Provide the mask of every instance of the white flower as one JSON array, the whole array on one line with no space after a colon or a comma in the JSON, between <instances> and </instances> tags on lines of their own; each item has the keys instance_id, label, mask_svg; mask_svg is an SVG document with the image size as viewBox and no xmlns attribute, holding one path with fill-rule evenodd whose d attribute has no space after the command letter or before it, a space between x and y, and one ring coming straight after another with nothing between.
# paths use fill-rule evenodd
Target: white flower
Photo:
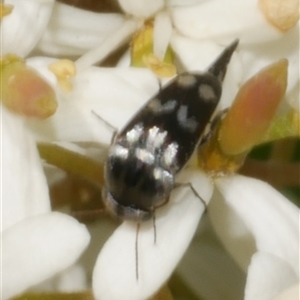
<instances>
[{"instance_id":1,"label":"white flower","mask_svg":"<svg viewBox=\"0 0 300 300\"><path fill-rule=\"evenodd\" d=\"M227 45L236 38L240 38L239 56L235 67L240 69L236 82L238 86L264 66L273 61L283 57L288 58L290 62L289 69L289 76L288 93L293 90L299 85L298 75L298 68L299 60L298 51L289 51L298 48L299 31L296 24L299 17L296 12L298 5L296 0L289 0L284 3L276 3L273 8L267 1L257 0L246 0L242 2L235 0L218 0L204 1L198 0L184 1L180 0L170 1L156 0L141 4L139 0L120 0L119 4L131 18L126 17L121 14L99 14L85 11L64 5L56 2L47 30L40 43L38 49L50 54L59 55L77 55L84 54L76 62L78 70L83 70L102 60L110 53L126 42L143 25L143 21L150 17L154 17L154 54L162 60L169 42L187 70L202 70L212 61L221 48ZM77 19L80 19L83 26L79 29ZM270 14L274 19L270 21Z\"/></svg>"},{"instance_id":2,"label":"white flower","mask_svg":"<svg viewBox=\"0 0 300 300\"><path fill-rule=\"evenodd\" d=\"M2 185L1 189L2 227L2 278L1 299L8 299L23 292L34 285L43 281L72 265L79 257L89 243L89 235L85 227L67 215L55 212L51 212L48 188L36 147L23 122L19 117L14 116L1 106L1 153Z\"/></svg>"},{"instance_id":3,"label":"white flower","mask_svg":"<svg viewBox=\"0 0 300 300\"><path fill-rule=\"evenodd\" d=\"M228 250L243 268L248 268L248 273L245 294L245 300L258 299L271 299L287 288L299 282L299 209L282 195L270 186L262 181L240 176L234 176L231 178L221 179L216 182L218 188L225 200L225 205L222 211L222 205L217 209L210 210L211 219L222 239L222 234L227 228L227 232L224 238L224 244ZM230 226L234 222L237 227L240 221L233 221L235 213L239 218L255 240L255 253L251 259L250 265L248 267L249 259L249 253L244 253L242 244L247 241L247 232L243 233L236 228ZM226 220L226 208L232 212L231 220Z\"/></svg>"},{"instance_id":4,"label":"white flower","mask_svg":"<svg viewBox=\"0 0 300 300\"><path fill-rule=\"evenodd\" d=\"M70 7L56 2L49 21L51 5L48 6L47 15L43 20L42 28L49 24L40 42L36 45L42 34L37 28L30 38L30 46L20 46L19 54L25 57L33 48L56 56L67 55L83 55L76 61L77 75L72 79L73 89L68 93L61 91L56 78L47 68L54 58L36 57L27 58L26 62L35 69L51 83L57 94L59 106L55 115L44 121L29 120L30 127L39 140L67 142L95 141L109 143L112 132L93 115L92 110L117 128L121 128L136 111L159 89L158 80L149 70L129 68L122 60L122 67L109 69L90 66L101 60L126 41L141 28L144 20L150 16L154 16L154 53L161 59L170 43L186 69L201 71L207 67L228 43L237 38L241 39L239 50L233 57L227 73L220 109L229 106L240 85L263 66L277 58L286 57L290 60L288 91L294 93L300 78L296 77L298 59L297 30L296 26L285 33L280 32L267 22L254 0L247 0L242 3L233 0L187 1L184 6L182 1L149 1L141 6L139 1L118 1L130 17L119 14L97 14ZM248 273L245 300L275 297L300 280L295 268L296 258L295 217L298 210L271 188L261 182L238 176L216 181L216 186L224 197L230 216L219 235L233 257ZM109 239L98 256L93 275L93 289L97 299L145 299L153 294L169 277L188 246L203 212L203 205L187 187L173 192L169 203L156 211L157 243L154 244L154 231L152 222L143 223L138 236L138 262L135 253L136 225L125 221ZM182 182L192 182L198 193L209 203L214 187L208 177L199 171L188 169L181 174ZM236 240L245 235L255 241L257 247L238 251L228 242L229 238ZM214 222L214 217L224 206L224 200L214 198L209 208L209 214ZM9 45L7 37L10 33L8 24L3 38L5 53L16 48L16 39ZM66 267L67 257L58 259L55 273ZM245 223L242 231L233 230L240 224L232 215L234 211ZM30 279L16 292L21 292L36 282ZM53 275L54 271L47 266L41 268L48 272L42 279ZM49 228L58 228L50 222L60 214L50 214ZM283 231L284 238L280 241L273 228ZM22 226L24 241L29 241L25 231L32 225ZM285 276L272 276L275 270L280 270ZM14 17L14 12L3 20L3 24ZM28 218L30 223L45 217ZM275 207L265 200L270 198L274 199ZM139 281L135 275L136 262L139 272ZM25 22L20 16L16 25ZM259 276L264 276L265 282L258 281ZM264 224L263 219L268 215L268 223ZM63 232L59 231L53 238L59 237ZM63 253L62 249L56 248L59 254ZM28 1L37 5L39 1ZM76 249L83 250L83 244ZM40 232L35 239L40 240ZM261 263L267 267L260 269ZM34 210L40 207L35 203ZM7 276L9 285L12 279ZM288 225L288 219L294 220ZM22 40L27 36L22 33ZM23 217L18 220L20 224ZM257 207L250 204L256 203Z\"/></svg>"},{"instance_id":5,"label":"white flower","mask_svg":"<svg viewBox=\"0 0 300 300\"><path fill-rule=\"evenodd\" d=\"M228 107L242 83L263 67L272 62L283 57L288 58L290 62L289 64L287 98L296 110L299 106L298 95L299 88L298 67L299 61L297 40L299 39L296 25L285 32L279 30L269 23L261 7L257 5L256 0L248 0L241 3L233 0L193 1L184 2L178 1L155 1L141 6L134 1L124 1L119 3L132 17L127 19L121 14L106 14L94 13L82 10L59 3L55 3L54 10L45 34L37 50L56 55L75 55L83 54L76 62L77 71L79 75L89 73L89 67L96 62L101 60L127 40L134 32L138 31L142 24L140 21L150 16L154 16L154 53L159 57L163 57L169 42L184 66L186 70L204 70L228 43L235 39L240 37L240 43L238 51L233 57L225 79L223 92L220 105L220 109ZM129 62L127 54L121 65L127 67ZM83 27L78 30L78 19L82 20ZM90 123L89 112L86 116L86 124ZM86 84L77 77L76 82L81 82L80 86ZM110 91L107 100L116 92ZM293 4L294 0L290 0L286 2Z\"/></svg>"},{"instance_id":6,"label":"white flower","mask_svg":"<svg viewBox=\"0 0 300 300\"><path fill-rule=\"evenodd\" d=\"M179 268L178 272L185 283L199 298L218 299L240 297L244 296L244 300L257 299L274 299L282 293L286 293L299 282L299 209L268 184L258 180L237 175L230 177L216 180L216 189L208 208L208 218L215 231L232 258L238 264L239 268L234 265L218 248L213 241L206 242L208 233L204 234L200 228L195 240ZM245 292L242 291L245 274L247 278ZM297 299L298 293L297 297L283 298L281 299Z\"/></svg>"}]
</instances>

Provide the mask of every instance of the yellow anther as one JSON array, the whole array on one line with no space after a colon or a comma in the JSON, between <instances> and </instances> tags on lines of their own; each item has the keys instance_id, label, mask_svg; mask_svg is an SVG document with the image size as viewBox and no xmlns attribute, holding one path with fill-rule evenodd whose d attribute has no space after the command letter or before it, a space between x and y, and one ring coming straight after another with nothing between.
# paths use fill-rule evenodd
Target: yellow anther
<instances>
[{"instance_id":1,"label":"yellow anther","mask_svg":"<svg viewBox=\"0 0 300 300\"><path fill-rule=\"evenodd\" d=\"M173 64L169 63L167 63L158 59L154 54L143 55L143 61L145 65L146 66L150 69L157 75L160 77L171 77L175 75L176 75L176 68Z\"/></svg>"},{"instance_id":2,"label":"yellow anther","mask_svg":"<svg viewBox=\"0 0 300 300\"><path fill-rule=\"evenodd\" d=\"M153 22L150 20L145 23L143 28L136 34L132 40L131 45L131 65L135 67L146 67L150 69L157 75L160 77L173 77L176 73L176 68L174 64L173 65L174 57L173 52L169 46L166 51L164 58L161 61L153 52Z\"/></svg>"},{"instance_id":3,"label":"yellow anther","mask_svg":"<svg viewBox=\"0 0 300 300\"><path fill-rule=\"evenodd\" d=\"M4 56L0 57L0 68L2 68L15 62L21 62L25 64L25 63L24 59L14 54L10 54L12 53L8 54Z\"/></svg>"},{"instance_id":4,"label":"yellow anther","mask_svg":"<svg viewBox=\"0 0 300 300\"><path fill-rule=\"evenodd\" d=\"M270 24L278 29L283 32L287 31L292 28L296 25L299 19L299 0L259 0L259 6L266 19Z\"/></svg>"},{"instance_id":5,"label":"yellow anther","mask_svg":"<svg viewBox=\"0 0 300 300\"><path fill-rule=\"evenodd\" d=\"M64 91L70 91L72 88L72 79L76 74L76 67L73 61L66 59L62 59L53 63L48 66L49 70L54 73L54 74L57 78L60 88Z\"/></svg>"},{"instance_id":6,"label":"yellow anther","mask_svg":"<svg viewBox=\"0 0 300 300\"><path fill-rule=\"evenodd\" d=\"M0 3L0 20L4 17L8 15L12 12L13 8L13 5L8 4Z\"/></svg>"}]
</instances>

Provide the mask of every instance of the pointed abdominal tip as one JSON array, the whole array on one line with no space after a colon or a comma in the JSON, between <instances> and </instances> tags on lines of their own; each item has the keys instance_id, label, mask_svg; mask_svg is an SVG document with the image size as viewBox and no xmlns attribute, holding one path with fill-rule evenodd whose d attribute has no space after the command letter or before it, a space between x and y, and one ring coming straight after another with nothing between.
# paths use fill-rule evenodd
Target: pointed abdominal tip
<instances>
[{"instance_id":1,"label":"pointed abdominal tip","mask_svg":"<svg viewBox=\"0 0 300 300\"><path fill-rule=\"evenodd\" d=\"M231 58L233 53L236 49L239 43L239 39L237 39L234 41L227 47L224 50L212 65L209 67L208 72L212 74L219 79L220 82L222 82L225 76L228 64Z\"/></svg>"},{"instance_id":2,"label":"pointed abdominal tip","mask_svg":"<svg viewBox=\"0 0 300 300\"><path fill-rule=\"evenodd\" d=\"M228 113L222 122L218 137L220 146L223 152L228 155L236 155L248 151L254 146L260 142L271 124L280 103L285 93L287 85L287 76L288 62L285 58L278 61L267 66L247 81L240 89Z\"/></svg>"}]
</instances>

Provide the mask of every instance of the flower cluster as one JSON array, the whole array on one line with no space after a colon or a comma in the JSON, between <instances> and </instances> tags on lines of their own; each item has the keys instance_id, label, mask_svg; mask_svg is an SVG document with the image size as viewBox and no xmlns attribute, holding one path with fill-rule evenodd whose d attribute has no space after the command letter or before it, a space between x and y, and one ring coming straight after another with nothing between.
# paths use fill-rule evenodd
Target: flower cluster
<instances>
[{"instance_id":1,"label":"flower cluster","mask_svg":"<svg viewBox=\"0 0 300 300\"><path fill-rule=\"evenodd\" d=\"M76 263L88 246L92 231L69 215L51 210L49 191L54 182L60 182L65 175L47 164L47 177L36 144L42 142L75 152L80 157L95 158L95 149L85 145L93 143L110 145L111 131L96 118L92 111L120 130L130 118L160 87L157 75L171 64L164 61L175 54L179 68L189 71L204 71L227 44L238 38L240 43L231 60L224 83L219 111L231 106L234 99L247 98L251 93L262 102L266 95L263 91L270 85L277 91L269 97L278 98L271 108L248 106L251 121L260 125L240 126L247 117L246 105L240 110L232 108L219 131L219 147L230 157L242 157L259 142L296 135L299 124L299 9L297 0L278 1L274 0L153 0L149 1L119 0L120 12L108 13L91 12L51 0L9 0L1 5L1 62L0 66L1 90L1 198L2 268L1 299L8 299L39 287L48 285L54 290L73 292L91 287L95 299L117 300L121 299L138 300L151 298L167 281L183 256L196 232L196 238L178 271L193 293L206 299L234 299L239 291L228 277L228 270L216 252L209 252L198 239L201 229L197 230L200 218L203 224L208 220L223 245L234 261L238 273L244 276L243 290L244 300L297 299L299 286L299 208L270 185L262 181L229 172L222 168L213 171L210 164L202 164L204 171L194 166L183 171L178 180L191 183L208 205L208 213L204 214L203 205L189 189L175 189L168 204L158 209L156 215L157 242L153 244L153 225L151 221L142 224L139 232L138 243L140 276L138 282L135 277L136 257L135 251L136 225L126 220L114 231L102 247L90 239L99 254L92 262L92 281L87 283L88 272L83 259ZM143 56L148 50L131 51L138 48L136 36L142 35L149 23L151 28L151 55ZM100 67L101 62L129 41L133 41L113 67ZM280 133L273 134L269 131L279 104L281 111L277 121L287 120ZM234 137L245 136L245 141L238 143L228 138L233 132L230 126L241 129L234 132ZM132 68L132 62L139 59L138 54L149 68ZM225 277L219 278L218 272L217 260ZM258 74L259 70L276 61L280 61ZM253 76L253 80L239 92L242 85ZM251 128L256 128L256 133L252 134ZM279 103L285 91L283 102Z\"/></svg>"}]
</instances>

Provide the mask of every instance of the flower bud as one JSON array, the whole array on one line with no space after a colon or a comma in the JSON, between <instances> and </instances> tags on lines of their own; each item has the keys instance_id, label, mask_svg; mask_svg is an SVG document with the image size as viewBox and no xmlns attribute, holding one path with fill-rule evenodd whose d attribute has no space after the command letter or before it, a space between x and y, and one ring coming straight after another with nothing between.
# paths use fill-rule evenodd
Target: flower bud
<instances>
[{"instance_id":1,"label":"flower bud","mask_svg":"<svg viewBox=\"0 0 300 300\"><path fill-rule=\"evenodd\" d=\"M244 84L239 91L233 104L228 113L222 122L218 137L219 145L223 152L228 155L237 155L250 150L254 146L259 143L269 127L275 115L281 100L285 94L287 83L287 74L288 60L282 59L266 67Z\"/></svg>"},{"instance_id":2,"label":"flower bud","mask_svg":"<svg viewBox=\"0 0 300 300\"><path fill-rule=\"evenodd\" d=\"M2 84L1 89L1 101L7 108L16 113L29 117L35 117L41 119L46 118L54 114L57 108L57 104L55 92L49 84L38 74L32 69L27 66L24 61L12 55L4 57L0 62L0 80Z\"/></svg>"}]
</instances>

